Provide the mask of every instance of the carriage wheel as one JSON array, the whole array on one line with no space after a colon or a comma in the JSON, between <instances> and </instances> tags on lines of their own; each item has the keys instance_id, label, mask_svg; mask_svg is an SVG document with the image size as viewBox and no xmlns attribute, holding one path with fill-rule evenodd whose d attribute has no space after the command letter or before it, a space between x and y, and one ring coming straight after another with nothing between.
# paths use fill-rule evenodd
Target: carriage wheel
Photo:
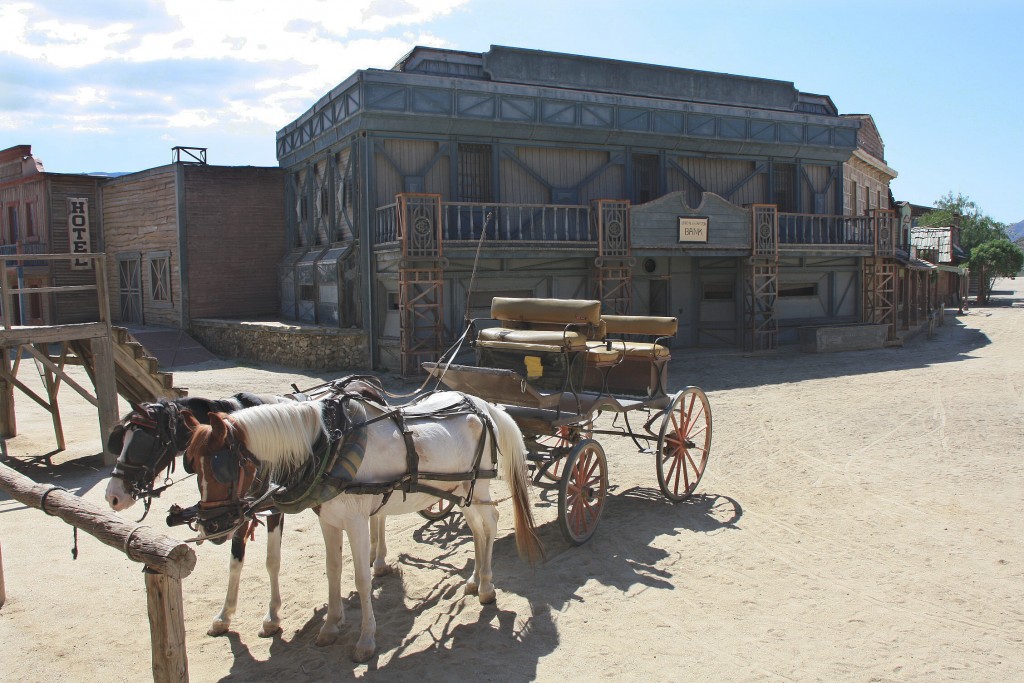
<instances>
[{"instance_id":1,"label":"carriage wheel","mask_svg":"<svg viewBox=\"0 0 1024 683\"><path fill-rule=\"evenodd\" d=\"M608 487L608 475L606 458L603 449L599 443L590 439L584 439L577 443L567 457L559 487L559 525L564 536L572 545L580 545L589 539L597 527L606 499Z\"/></svg>"},{"instance_id":2,"label":"carriage wheel","mask_svg":"<svg viewBox=\"0 0 1024 683\"><path fill-rule=\"evenodd\" d=\"M709 457L712 433L712 418L708 400L704 392L696 387L687 387L675 395L670 405L666 410L659 437L656 463L659 486L666 497L675 502L691 497L703 474Z\"/></svg>"},{"instance_id":3,"label":"carriage wheel","mask_svg":"<svg viewBox=\"0 0 1024 683\"><path fill-rule=\"evenodd\" d=\"M419 511L419 514L424 518L430 521L436 521L444 518L451 514L456 504L452 501L441 498L428 507Z\"/></svg>"},{"instance_id":4,"label":"carriage wheel","mask_svg":"<svg viewBox=\"0 0 1024 683\"><path fill-rule=\"evenodd\" d=\"M555 434L538 438L538 443L545 446L554 451L571 448L581 438L590 438L593 430L593 423L589 421L576 425L560 425ZM558 457L546 468L541 471L541 476L556 483L562 481L562 458Z\"/></svg>"}]
</instances>

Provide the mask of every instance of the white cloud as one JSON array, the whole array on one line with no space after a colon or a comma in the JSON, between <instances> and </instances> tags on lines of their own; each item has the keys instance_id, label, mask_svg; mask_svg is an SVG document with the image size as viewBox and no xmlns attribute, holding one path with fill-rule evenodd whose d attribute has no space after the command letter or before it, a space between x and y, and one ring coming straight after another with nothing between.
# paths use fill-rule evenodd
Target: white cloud
<instances>
[{"instance_id":1,"label":"white cloud","mask_svg":"<svg viewBox=\"0 0 1024 683\"><path fill-rule=\"evenodd\" d=\"M164 0L151 4L122 6L120 16L102 16L104 3L81 3L72 12L53 8L56 3L43 1L0 4L0 21L5 38L0 44L0 69L7 63L26 65L41 76L25 76L32 89L34 111L0 114L0 129L65 128L92 132L117 130L125 126L206 130L216 126L262 126L270 137L354 71L367 67L388 68L417 43L444 47L444 42L423 29L431 22L466 4L469 0L291 0L284 2L261 0Z\"/></svg>"}]
</instances>

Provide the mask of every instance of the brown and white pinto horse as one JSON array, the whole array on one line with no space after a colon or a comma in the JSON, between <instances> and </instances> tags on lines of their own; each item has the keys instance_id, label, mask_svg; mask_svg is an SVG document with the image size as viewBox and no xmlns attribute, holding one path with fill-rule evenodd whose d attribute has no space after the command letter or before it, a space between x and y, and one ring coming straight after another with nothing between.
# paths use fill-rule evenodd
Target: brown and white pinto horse
<instances>
[{"instance_id":1,"label":"brown and white pinto horse","mask_svg":"<svg viewBox=\"0 0 1024 683\"><path fill-rule=\"evenodd\" d=\"M457 392L440 392L398 410L416 446L420 479L465 501L462 510L474 537L475 569L464 593L477 595L482 605L495 601L496 593L492 581L491 558L499 514L491 498L489 477L471 481L453 476L495 468L510 487L515 515L515 539L521 554L532 562L543 555L528 500L524 441L517 425L505 411L482 400ZM326 433L325 416L334 408L330 400L302 403L259 406L227 415L211 415L210 426L191 422L194 431L185 457L196 473L201 497L200 510L210 513L205 519L221 518L209 528L201 513L199 525L205 534L224 528L223 511L235 511L258 477L280 482L309 463L316 442ZM400 514L419 511L439 498L423 491L387 496L379 492L338 494L320 505L318 515L326 546L326 571L329 591L327 612L316 642L319 646L334 643L344 618L340 586L343 532L348 535L362 614L360 634L352 656L355 661L366 661L374 654L376 624L371 603L369 519L373 513ZM409 474L407 443L397 422L388 418L383 410L366 403L365 454L353 478L355 485L391 484Z\"/></svg>"},{"instance_id":2,"label":"brown and white pinto horse","mask_svg":"<svg viewBox=\"0 0 1024 683\"><path fill-rule=\"evenodd\" d=\"M191 397L140 404L124 417L108 439L107 450L119 454L104 496L114 511L125 511L141 499L146 501L147 510L152 497L161 492L153 487L162 473L173 471L176 456L185 452L191 433L181 421L182 411L189 411L198 422L207 423L212 412L229 413L257 405L295 402L290 397L242 392L223 399ZM280 632L280 610L282 603L279 582L284 515L272 512L266 516L267 544L266 566L271 592L267 613L259 633L260 637L270 637ZM228 632L238 601L238 595L246 548L253 529L241 526L232 534L227 591L222 609L213 620L207 635L216 636ZM374 376L352 375L318 387L319 393L353 392L386 405L382 387ZM373 517L373 574L381 575L387 572L384 517Z\"/></svg>"}]
</instances>

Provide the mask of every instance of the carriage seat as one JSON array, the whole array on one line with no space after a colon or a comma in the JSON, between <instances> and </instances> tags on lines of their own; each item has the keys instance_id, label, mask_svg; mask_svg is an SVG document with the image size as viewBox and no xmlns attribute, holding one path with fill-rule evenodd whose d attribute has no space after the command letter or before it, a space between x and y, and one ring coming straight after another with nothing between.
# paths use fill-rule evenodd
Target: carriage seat
<instances>
[{"instance_id":1,"label":"carriage seat","mask_svg":"<svg viewBox=\"0 0 1024 683\"><path fill-rule=\"evenodd\" d=\"M677 333L678 320L674 317L616 315L605 315L602 319L605 324L607 337L613 348L620 349L626 358L670 359L670 351L667 344Z\"/></svg>"},{"instance_id":2,"label":"carriage seat","mask_svg":"<svg viewBox=\"0 0 1024 683\"><path fill-rule=\"evenodd\" d=\"M535 352L587 351L589 341L604 339L605 333L600 311L600 302L595 300L577 300L530 298L493 297L491 309L491 318L500 322L500 326L479 330L476 340L478 347Z\"/></svg>"}]
</instances>

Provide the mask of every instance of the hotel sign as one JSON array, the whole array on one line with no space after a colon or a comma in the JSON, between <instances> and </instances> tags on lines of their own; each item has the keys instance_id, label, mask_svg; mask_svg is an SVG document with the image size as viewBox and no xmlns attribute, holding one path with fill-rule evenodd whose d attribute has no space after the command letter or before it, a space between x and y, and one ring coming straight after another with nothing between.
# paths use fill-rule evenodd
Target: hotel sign
<instances>
[{"instance_id":1,"label":"hotel sign","mask_svg":"<svg viewBox=\"0 0 1024 683\"><path fill-rule=\"evenodd\" d=\"M71 254L90 254L90 238L88 198L67 198L68 218L68 226ZM91 270L93 260L79 257L71 260L71 270Z\"/></svg>"},{"instance_id":2,"label":"hotel sign","mask_svg":"<svg viewBox=\"0 0 1024 683\"><path fill-rule=\"evenodd\" d=\"M707 243L708 239L708 217L678 217L678 242L696 242Z\"/></svg>"}]
</instances>

